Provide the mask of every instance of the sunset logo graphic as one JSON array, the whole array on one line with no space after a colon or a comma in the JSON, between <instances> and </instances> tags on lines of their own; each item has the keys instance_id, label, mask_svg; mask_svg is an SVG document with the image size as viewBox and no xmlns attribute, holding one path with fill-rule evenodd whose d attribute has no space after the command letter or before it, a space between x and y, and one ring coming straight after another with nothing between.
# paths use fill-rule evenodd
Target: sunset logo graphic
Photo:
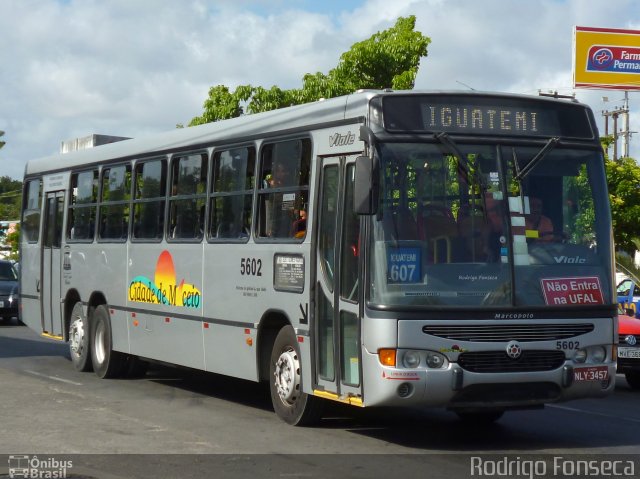
<instances>
[{"instance_id":1,"label":"sunset logo graphic","mask_svg":"<svg viewBox=\"0 0 640 479\"><path fill-rule=\"evenodd\" d=\"M130 301L193 308L200 308L201 304L201 293L193 284L186 284L184 278L178 283L176 276L172 255L165 249L160 255L156 264L155 277L153 281L145 276L137 276L130 281L128 296Z\"/></svg>"}]
</instances>

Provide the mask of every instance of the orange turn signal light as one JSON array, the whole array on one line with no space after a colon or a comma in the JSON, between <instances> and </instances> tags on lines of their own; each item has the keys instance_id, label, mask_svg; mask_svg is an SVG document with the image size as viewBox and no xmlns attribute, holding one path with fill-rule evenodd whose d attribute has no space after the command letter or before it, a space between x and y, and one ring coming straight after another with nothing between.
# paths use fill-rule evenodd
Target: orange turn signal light
<instances>
[{"instance_id":1,"label":"orange turn signal light","mask_svg":"<svg viewBox=\"0 0 640 479\"><path fill-rule=\"evenodd\" d=\"M380 362L384 365L394 367L396 366L396 349L379 349L378 352Z\"/></svg>"}]
</instances>

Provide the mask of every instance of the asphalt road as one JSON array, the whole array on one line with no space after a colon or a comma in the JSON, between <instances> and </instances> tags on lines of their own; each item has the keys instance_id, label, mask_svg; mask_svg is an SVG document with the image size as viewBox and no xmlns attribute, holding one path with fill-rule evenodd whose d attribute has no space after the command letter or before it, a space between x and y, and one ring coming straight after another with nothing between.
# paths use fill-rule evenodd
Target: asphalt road
<instances>
[{"instance_id":1,"label":"asphalt road","mask_svg":"<svg viewBox=\"0 0 640 479\"><path fill-rule=\"evenodd\" d=\"M633 477L640 475L640 391L631 391L622 376L618 376L615 394L605 399L585 400L549 406L542 410L509 412L494 425L478 429L460 422L454 414L439 410L363 410L334 405L321 425L315 428L295 428L282 423L272 411L267 386L189 370L154 365L145 377L139 379L101 380L91 373L77 373L71 365L66 344L42 338L28 328L14 324L0 326L0 478L17 456L75 460L74 468L64 471L67 477L357 477L415 476L417 470L430 478L471 477L471 457L510 457L518 467L525 456L550 459L581 454L600 460L634 457L636 464ZM514 477L537 477L525 474L510 474Z\"/></svg>"}]
</instances>

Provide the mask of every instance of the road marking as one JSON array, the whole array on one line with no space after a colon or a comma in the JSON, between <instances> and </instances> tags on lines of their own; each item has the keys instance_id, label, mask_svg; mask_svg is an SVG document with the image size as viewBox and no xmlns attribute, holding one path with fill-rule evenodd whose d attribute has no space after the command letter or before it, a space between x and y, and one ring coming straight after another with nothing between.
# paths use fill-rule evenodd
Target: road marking
<instances>
[{"instance_id":1,"label":"road marking","mask_svg":"<svg viewBox=\"0 0 640 479\"><path fill-rule=\"evenodd\" d=\"M624 417L603 413L592 411L584 410L576 408L566 406L562 406L553 404L547 404L547 407L554 408L574 412L578 412L586 414L608 418L618 419L627 422L633 422L640 423L640 419L636 418Z\"/></svg>"},{"instance_id":2,"label":"road marking","mask_svg":"<svg viewBox=\"0 0 640 479\"><path fill-rule=\"evenodd\" d=\"M29 373L36 376L45 378L61 382L78 386L82 386L82 383L80 383L65 379L57 377L47 375L30 370L25 370L25 372Z\"/></svg>"}]
</instances>

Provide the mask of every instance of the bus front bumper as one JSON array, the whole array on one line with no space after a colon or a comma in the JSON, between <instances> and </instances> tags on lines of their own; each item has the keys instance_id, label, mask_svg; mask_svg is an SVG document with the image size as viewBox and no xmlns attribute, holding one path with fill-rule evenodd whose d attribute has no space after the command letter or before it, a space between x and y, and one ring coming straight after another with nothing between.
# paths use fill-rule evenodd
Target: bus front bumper
<instances>
[{"instance_id":1,"label":"bus front bumper","mask_svg":"<svg viewBox=\"0 0 640 479\"><path fill-rule=\"evenodd\" d=\"M559 402L588 397L603 397L612 392L615 386L616 364L610 363L579 365L567 360L560 368L549 371L489 373L478 373L465 370L456 363L450 363L443 369L406 369L383 366L379 361L377 355L365 353L363 358L364 384L364 406L445 407L451 409L517 409L536 408L548 403Z\"/></svg>"}]
</instances>

